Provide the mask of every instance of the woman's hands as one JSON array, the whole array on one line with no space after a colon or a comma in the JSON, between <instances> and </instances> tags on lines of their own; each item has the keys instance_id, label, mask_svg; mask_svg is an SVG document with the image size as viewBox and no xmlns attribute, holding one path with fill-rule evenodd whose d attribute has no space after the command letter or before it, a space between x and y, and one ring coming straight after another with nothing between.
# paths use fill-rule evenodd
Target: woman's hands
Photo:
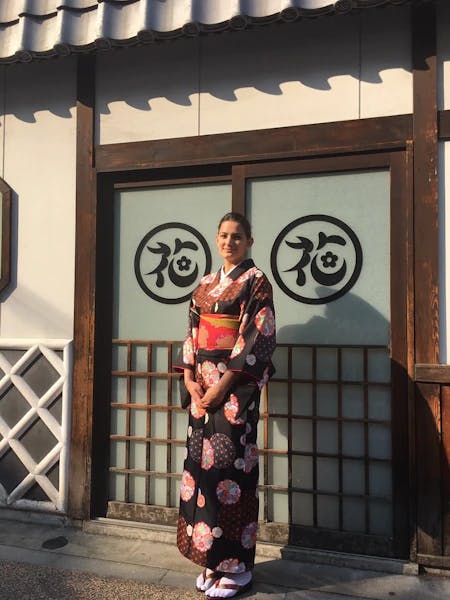
<instances>
[{"instance_id":1,"label":"woman's hands","mask_svg":"<svg viewBox=\"0 0 450 600\"><path fill-rule=\"evenodd\" d=\"M238 381L240 374L227 370L217 383L208 389L200 400L198 405L205 410L216 408L221 405L229 389Z\"/></svg>"},{"instance_id":2,"label":"woman's hands","mask_svg":"<svg viewBox=\"0 0 450 600\"><path fill-rule=\"evenodd\" d=\"M199 406L202 398L204 396L204 392L200 384L186 375L186 371L192 376L192 372L190 370L185 370L184 382L193 402Z\"/></svg>"},{"instance_id":3,"label":"woman's hands","mask_svg":"<svg viewBox=\"0 0 450 600\"><path fill-rule=\"evenodd\" d=\"M200 408L205 410L217 408L223 401L229 389L237 382L240 377L240 374L227 370L217 383L205 392L199 383L194 380L194 375L192 371L188 369L185 369L184 374L184 382L193 402Z\"/></svg>"},{"instance_id":4,"label":"woman's hands","mask_svg":"<svg viewBox=\"0 0 450 600\"><path fill-rule=\"evenodd\" d=\"M219 383L214 386L208 389L204 394L197 404L200 407L206 410L215 408L219 406L222 402L225 396L226 392L220 389Z\"/></svg>"}]
</instances>

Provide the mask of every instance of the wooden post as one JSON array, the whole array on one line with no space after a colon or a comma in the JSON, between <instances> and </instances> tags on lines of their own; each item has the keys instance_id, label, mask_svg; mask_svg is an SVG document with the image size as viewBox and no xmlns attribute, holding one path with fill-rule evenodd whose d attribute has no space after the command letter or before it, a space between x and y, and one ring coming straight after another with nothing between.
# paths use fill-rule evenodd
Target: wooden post
<instances>
[{"instance_id":1,"label":"wooden post","mask_svg":"<svg viewBox=\"0 0 450 600\"><path fill-rule=\"evenodd\" d=\"M74 336L72 418L70 456L69 491L69 517L86 520L90 515L90 501L94 365L93 359L95 315L95 267L96 245L96 201L94 159L94 134L95 60L94 56L82 55L78 57L77 75L76 130L76 236L75 271Z\"/></svg>"},{"instance_id":2,"label":"wooden post","mask_svg":"<svg viewBox=\"0 0 450 600\"><path fill-rule=\"evenodd\" d=\"M437 172L438 146L437 92L436 25L436 9L434 4L428 3L413 7L412 33L413 37L413 96L414 100L413 121L414 165L414 282L415 362L433 365L439 363L438 261L438 177ZM442 555L442 504L441 500L440 439L440 391L437 385L422 383L416 385L416 431L417 499L417 548L419 555Z\"/></svg>"}]
</instances>

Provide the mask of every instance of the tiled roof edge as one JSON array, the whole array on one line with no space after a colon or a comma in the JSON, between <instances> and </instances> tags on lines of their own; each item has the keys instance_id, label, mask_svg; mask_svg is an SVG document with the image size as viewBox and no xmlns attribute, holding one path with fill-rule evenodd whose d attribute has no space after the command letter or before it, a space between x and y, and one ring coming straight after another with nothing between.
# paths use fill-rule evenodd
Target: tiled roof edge
<instances>
[{"instance_id":1,"label":"tiled roof edge","mask_svg":"<svg viewBox=\"0 0 450 600\"><path fill-rule=\"evenodd\" d=\"M0 21L0 65L44 59L56 56L65 56L75 53L85 53L117 47L151 43L181 37L195 37L199 35L228 30L240 30L261 26L275 22L291 22L328 15L344 15L363 9L429 2L436 0L328 0L328 3L318 1L319 6L315 8L298 6L306 0L285 3L290 5L278 12L255 17L241 12L224 21L204 23L197 21L186 21L180 26L158 30L146 27L143 18L143 9L149 6L151 0L100 0L96 2L84 0L66 0L65 4L53 2L53 10L43 10L39 15L28 11L20 12L14 20ZM128 19L121 19L126 10L133 10L127 15ZM126 21L128 25L121 26Z\"/></svg>"}]
</instances>

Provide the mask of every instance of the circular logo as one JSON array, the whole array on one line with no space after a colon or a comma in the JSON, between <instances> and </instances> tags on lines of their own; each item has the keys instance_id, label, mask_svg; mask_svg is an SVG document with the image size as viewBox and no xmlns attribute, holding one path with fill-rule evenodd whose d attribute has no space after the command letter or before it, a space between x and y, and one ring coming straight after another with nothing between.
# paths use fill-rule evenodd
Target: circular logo
<instances>
[{"instance_id":1,"label":"circular logo","mask_svg":"<svg viewBox=\"0 0 450 600\"><path fill-rule=\"evenodd\" d=\"M334 217L326 215L309 215L295 220L285 227L276 238L271 253L271 269L276 282L287 295L300 302L308 304L323 304L333 301L347 293L353 286L360 275L363 259L361 244L353 230L344 222Z\"/></svg>"},{"instance_id":2,"label":"circular logo","mask_svg":"<svg viewBox=\"0 0 450 600\"><path fill-rule=\"evenodd\" d=\"M183 302L189 299L200 278L211 270L211 253L208 245L202 234L192 227L182 223L171 222L159 225L146 234L140 243L135 254L134 267L137 280L142 290L149 296L156 301L168 304L174 304Z\"/></svg>"}]
</instances>

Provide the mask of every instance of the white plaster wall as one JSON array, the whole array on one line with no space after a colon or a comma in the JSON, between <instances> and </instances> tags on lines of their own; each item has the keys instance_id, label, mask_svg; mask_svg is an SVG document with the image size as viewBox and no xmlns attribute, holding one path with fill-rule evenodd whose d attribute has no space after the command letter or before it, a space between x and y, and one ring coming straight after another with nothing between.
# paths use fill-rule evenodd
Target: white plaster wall
<instances>
[{"instance_id":1,"label":"white plaster wall","mask_svg":"<svg viewBox=\"0 0 450 600\"><path fill-rule=\"evenodd\" d=\"M97 101L97 141L102 144L189 136L336 121L408 113L412 112L412 93L410 16L409 7L399 7L350 16L318 19L239 32L229 32L118 51L105 53L98 56Z\"/></svg>"},{"instance_id":2,"label":"white plaster wall","mask_svg":"<svg viewBox=\"0 0 450 600\"><path fill-rule=\"evenodd\" d=\"M96 134L97 142L103 144L190 136L198 135L198 89L199 85L198 60L198 40L185 39L154 45L100 53L97 58Z\"/></svg>"},{"instance_id":3,"label":"white plaster wall","mask_svg":"<svg viewBox=\"0 0 450 600\"><path fill-rule=\"evenodd\" d=\"M361 13L361 52L360 118L366 118L411 113L413 108L412 56L411 51L411 17L409 8L405 7L401 9L390 8L378 11L372 10Z\"/></svg>"},{"instance_id":4,"label":"white plaster wall","mask_svg":"<svg viewBox=\"0 0 450 600\"><path fill-rule=\"evenodd\" d=\"M333 19L328 19L254 30L238 34L228 34L201 39L201 57L200 134L207 134L288 126L320 122L353 119L358 118L358 98L359 48L358 19L351 17L343 20L337 28Z\"/></svg>"},{"instance_id":5,"label":"white plaster wall","mask_svg":"<svg viewBox=\"0 0 450 600\"><path fill-rule=\"evenodd\" d=\"M75 225L75 146L76 142L75 113L75 59L66 59L10 66L6 71L5 86L5 135L3 176L13 190L13 281L2 297L0 308L0 336L9 338L26 337L73 338L73 328Z\"/></svg>"}]
</instances>

